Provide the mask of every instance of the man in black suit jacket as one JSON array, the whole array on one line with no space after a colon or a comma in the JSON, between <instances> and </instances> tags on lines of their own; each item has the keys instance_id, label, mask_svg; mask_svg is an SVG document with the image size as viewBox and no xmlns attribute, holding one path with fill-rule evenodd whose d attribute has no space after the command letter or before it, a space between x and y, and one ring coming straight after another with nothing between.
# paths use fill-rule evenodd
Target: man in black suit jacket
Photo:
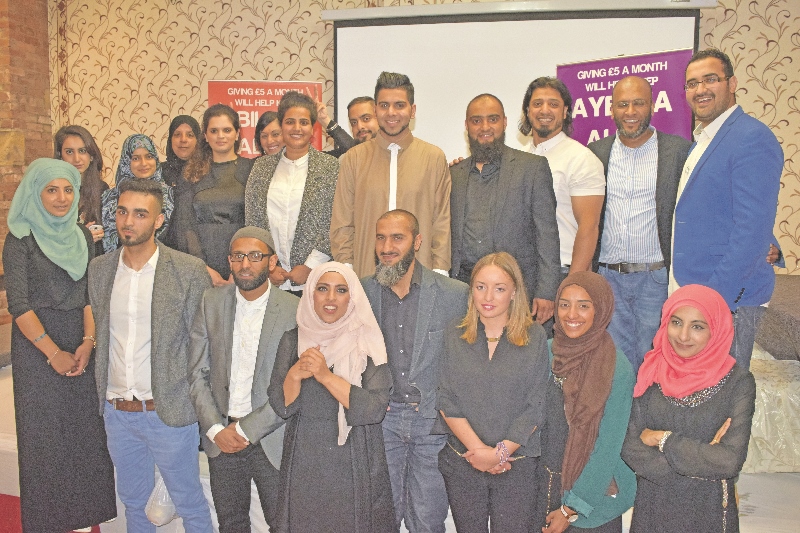
<instances>
[{"instance_id":1,"label":"man in black suit jacket","mask_svg":"<svg viewBox=\"0 0 800 533\"><path fill-rule=\"evenodd\" d=\"M607 187L595 257L595 269L609 281L615 294L615 311L608 329L617 347L625 353L636 372L643 361L644 355L651 347L653 338L660 325L661 309L667 297L668 271L670 265L673 218L679 180L691 143L684 138L659 132L650 126L653 109L652 89L646 79L632 75L617 83L613 91L612 112L617 128L617 134L587 145L604 164Z\"/></svg>"},{"instance_id":2,"label":"man in black suit jacket","mask_svg":"<svg viewBox=\"0 0 800 533\"><path fill-rule=\"evenodd\" d=\"M553 302L561 278L560 247L556 217L556 204L550 168L547 159L505 146L505 130L507 122L502 103L493 95L483 94L474 98L467 107L466 125L472 156L451 167L451 233L452 245L451 276L468 283L474 265L483 255L504 250L514 256L521 268L528 293L532 298L533 313L541 324L553 316Z\"/></svg>"}]
</instances>

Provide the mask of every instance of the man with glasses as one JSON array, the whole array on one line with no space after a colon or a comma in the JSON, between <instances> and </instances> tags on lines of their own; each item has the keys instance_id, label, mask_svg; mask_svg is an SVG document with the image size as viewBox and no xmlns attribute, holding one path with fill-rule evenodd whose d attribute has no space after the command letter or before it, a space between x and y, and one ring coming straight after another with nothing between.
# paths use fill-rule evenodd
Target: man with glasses
<instances>
[{"instance_id":1,"label":"man with glasses","mask_svg":"<svg viewBox=\"0 0 800 533\"><path fill-rule=\"evenodd\" d=\"M278 345L283 334L296 326L295 317L299 299L288 292L273 289L269 280L269 273L277 267L277 257L271 235L266 229L249 226L236 231L231 241L229 259L234 285L227 285L206 290L192 326L189 345L190 393L200 424L204 450L208 456L211 489L221 533L250 531L250 479L255 481L265 518L271 529L275 529L279 487L279 471L282 449L284 420L275 413L268 403L267 391Z\"/></svg>"},{"instance_id":2,"label":"man with glasses","mask_svg":"<svg viewBox=\"0 0 800 533\"><path fill-rule=\"evenodd\" d=\"M694 54L686 69L686 98L699 124L694 131L695 143L684 166L678 188L674 219L672 265L670 280L670 292L686 284L700 284L713 288L723 296L734 315L735 336L731 353L744 368L748 368L758 324L771 297L775 280L774 269L763 259L769 251L776 213L781 174L784 162L781 146L769 127L748 115L736 104L737 79L734 75L732 63L726 54L716 49L708 49Z\"/></svg>"},{"instance_id":3,"label":"man with glasses","mask_svg":"<svg viewBox=\"0 0 800 533\"><path fill-rule=\"evenodd\" d=\"M691 144L686 139L656 131L650 124L653 111L652 89L648 81L634 75L621 80L615 85L612 96L612 113L618 133L587 145L605 166L606 192L595 259L599 261L597 271L607 279L614 292L615 299L614 314L608 329L617 347L623 351L637 372L660 324L662 306L667 297L667 284L670 261L672 224L678 181Z\"/></svg>"}]
</instances>

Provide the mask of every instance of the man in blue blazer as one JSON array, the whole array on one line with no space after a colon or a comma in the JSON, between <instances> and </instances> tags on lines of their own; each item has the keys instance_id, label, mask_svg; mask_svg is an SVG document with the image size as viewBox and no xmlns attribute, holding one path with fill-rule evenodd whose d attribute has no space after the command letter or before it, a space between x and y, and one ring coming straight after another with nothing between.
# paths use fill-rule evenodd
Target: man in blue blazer
<instances>
[{"instance_id":1,"label":"man in blue blazer","mask_svg":"<svg viewBox=\"0 0 800 533\"><path fill-rule=\"evenodd\" d=\"M398 529L403 519L409 533L444 533L448 502L443 478L438 469L438 455L446 442L446 435L431 434L437 416L436 401L439 362L444 348L444 330L452 321L465 317L467 308L468 288L466 284L429 270L415 259L422 241L416 216L404 210L394 210L382 215L377 223L375 244L376 274L362 279L362 284L384 336L393 383L387 412L382 424Z\"/></svg>"},{"instance_id":2,"label":"man in blue blazer","mask_svg":"<svg viewBox=\"0 0 800 533\"><path fill-rule=\"evenodd\" d=\"M775 278L773 267L763 260L769 250L776 213L781 174L784 161L782 149L775 136L766 125L744 113L736 103L737 80L729 57L717 49L708 49L694 54L686 69L686 97L699 123L694 132L695 142L684 167L679 186L674 221L673 246L673 266L670 279L670 293L680 286L696 283L711 287L721 294L734 314L735 337L731 352L740 364L748 368L757 326L773 291Z\"/></svg>"}]
</instances>

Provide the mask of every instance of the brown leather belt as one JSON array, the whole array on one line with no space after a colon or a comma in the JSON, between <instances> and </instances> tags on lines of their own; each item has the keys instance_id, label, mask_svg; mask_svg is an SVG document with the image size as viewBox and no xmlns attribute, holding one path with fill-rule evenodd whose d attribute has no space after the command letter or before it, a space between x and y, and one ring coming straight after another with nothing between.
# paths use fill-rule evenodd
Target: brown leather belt
<instances>
[{"instance_id":1,"label":"brown leather belt","mask_svg":"<svg viewBox=\"0 0 800 533\"><path fill-rule=\"evenodd\" d=\"M106 400L114 407L114 409L127 412L133 412L154 411L155 407L154 400L138 401L130 401L118 398Z\"/></svg>"},{"instance_id":2,"label":"brown leather belt","mask_svg":"<svg viewBox=\"0 0 800 533\"><path fill-rule=\"evenodd\" d=\"M658 261L660 262L646 263L623 263L609 264L600 262L599 266L622 274L644 272L658 270L665 267L664 261Z\"/></svg>"}]
</instances>

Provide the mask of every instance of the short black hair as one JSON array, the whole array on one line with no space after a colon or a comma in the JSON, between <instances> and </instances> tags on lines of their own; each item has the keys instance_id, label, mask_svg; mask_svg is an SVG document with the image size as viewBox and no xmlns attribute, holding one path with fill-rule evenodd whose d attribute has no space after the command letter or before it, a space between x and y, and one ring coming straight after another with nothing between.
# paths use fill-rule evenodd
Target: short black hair
<instances>
[{"instance_id":1,"label":"short black hair","mask_svg":"<svg viewBox=\"0 0 800 533\"><path fill-rule=\"evenodd\" d=\"M385 89L403 89L406 91L409 104L414 104L414 88L408 76L403 74L383 71L380 75L376 83L374 95L374 98L377 103L379 91Z\"/></svg>"},{"instance_id":2,"label":"short black hair","mask_svg":"<svg viewBox=\"0 0 800 533\"><path fill-rule=\"evenodd\" d=\"M161 182L150 179L128 179L119 184L117 188L120 196L126 192L134 192L151 196L157 199L159 211L160 213L163 209L164 200L163 197L163 191Z\"/></svg>"},{"instance_id":3,"label":"short black hair","mask_svg":"<svg viewBox=\"0 0 800 533\"><path fill-rule=\"evenodd\" d=\"M722 64L725 77L729 78L734 76L734 70L733 65L728 55L716 48L710 48L696 52L691 58L687 65L685 72L688 70L688 66L694 62L709 58L717 58Z\"/></svg>"},{"instance_id":4,"label":"short black hair","mask_svg":"<svg viewBox=\"0 0 800 533\"><path fill-rule=\"evenodd\" d=\"M350 101L347 107L348 112L352 106L357 105L363 103L370 103L375 105L375 99L369 96L359 96Z\"/></svg>"},{"instance_id":5,"label":"short black hair","mask_svg":"<svg viewBox=\"0 0 800 533\"><path fill-rule=\"evenodd\" d=\"M255 127L254 140L254 146L263 156L267 151L262 147L260 139L261 134L266 127L268 125L274 121L278 120L277 113L274 111L265 111L259 118Z\"/></svg>"},{"instance_id":6,"label":"short black hair","mask_svg":"<svg viewBox=\"0 0 800 533\"><path fill-rule=\"evenodd\" d=\"M412 239L415 239L420 232L420 227L419 222L416 216L412 213L406 210L402 209L395 209L385 213L379 217L378 221L386 219L395 216L405 217L410 224L412 235Z\"/></svg>"},{"instance_id":7,"label":"short black hair","mask_svg":"<svg viewBox=\"0 0 800 533\"><path fill-rule=\"evenodd\" d=\"M552 88L559 92L562 99L567 110L566 116L563 122L562 129L568 137L572 132L572 123L573 101L568 88L562 81L554 77L539 77L530 83L523 98L522 109L522 116L518 126L521 133L526 136L530 134L533 128L527 113L533 92L537 89L542 88Z\"/></svg>"},{"instance_id":8,"label":"short black hair","mask_svg":"<svg viewBox=\"0 0 800 533\"><path fill-rule=\"evenodd\" d=\"M316 104L308 95L295 91L291 91L284 94L279 104L277 112L277 117L280 125L282 123L284 118L289 109L297 107L307 109L309 113L312 125L313 127L316 123L317 119L317 109Z\"/></svg>"}]
</instances>

